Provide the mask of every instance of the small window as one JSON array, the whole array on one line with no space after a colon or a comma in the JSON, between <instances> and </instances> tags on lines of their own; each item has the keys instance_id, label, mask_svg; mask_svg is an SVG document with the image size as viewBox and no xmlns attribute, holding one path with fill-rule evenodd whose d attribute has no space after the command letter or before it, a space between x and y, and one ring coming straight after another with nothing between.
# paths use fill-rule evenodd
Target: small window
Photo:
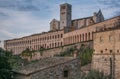
<instances>
[{"instance_id":1,"label":"small window","mask_svg":"<svg viewBox=\"0 0 120 79\"><path fill-rule=\"evenodd\" d=\"M112 36L111 34L109 37L109 41L111 42L113 37Z\"/></svg>"},{"instance_id":2,"label":"small window","mask_svg":"<svg viewBox=\"0 0 120 79\"><path fill-rule=\"evenodd\" d=\"M119 50L117 50L117 53L119 53Z\"/></svg>"},{"instance_id":3,"label":"small window","mask_svg":"<svg viewBox=\"0 0 120 79\"><path fill-rule=\"evenodd\" d=\"M103 38L101 36L100 38L100 42L103 42Z\"/></svg>"},{"instance_id":4,"label":"small window","mask_svg":"<svg viewBox=\"0 0 120 79\"><path fill-rule=\"evenodd\" d=\"M104 60L105 61L107 61L106 57Z\"/></svg>"},{"instance_id":5,"label":"small window","mask_svg":"<svg viewBox=\"0 0 120 79\"><path fill-rule=\"evenodd\" d=\"M107 48L104 50L107 51Z\"/></svg>"},{"instance_id":6,"label":"small window","mask_svg":"<svg viewBox=\"0 0 120 79\"><path fill-rule=\"evenodd\" d=\"M112 53L112 50L110 50L110 53Z\"/></svg>"},{"instance_id":7,"label":"small window","mask_svg":"<svg viewBox=\"0 0 120 79\"><path fill-rule=\"evenodd\" d=\"M65 70L64 73L64 77L68 77L68 70Z\"/></svg>"},{"instance_id":8,"label":"small window","mask_svg":"<svg viewBox=\"0 0 120 79\"><path fill-rule=\"evenodd\" d=\"M65 6L60 7L63 9L65 9Z\"/></svg>"},{"instance_id":9,"label":"small window","mask_svg":"<svg viewBox=\"0 0 120 79\"><path fill-rule=\"evenodd\" d=\"M62 33L61 35L61 39L63 37Z\"/></svg>"},{"instance_id":10,"label":"small window","mask_svg":"<svg viewBox=\"0 0 120 79\"><path fill-rule=\"evenodd\" d=\"M102 53L103 53L103 50L99 51Z\"/></svg>"}]
</instances>

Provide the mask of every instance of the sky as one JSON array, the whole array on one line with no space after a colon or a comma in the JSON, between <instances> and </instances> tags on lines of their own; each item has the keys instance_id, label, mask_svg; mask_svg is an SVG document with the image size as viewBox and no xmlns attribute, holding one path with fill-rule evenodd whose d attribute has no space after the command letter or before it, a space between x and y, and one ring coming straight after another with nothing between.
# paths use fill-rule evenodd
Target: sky
<instances>
[{"instance_id":1,"label":"sky","mask_svg":"<svg viewBox=\"0 0 120 79\"><path fill-rule=\"evenodd\" d=\"M85 17L92 16L94 12L98 12L101 9L102 12L106 20L107 19L114 17L118 15L120 15L120 0L0 0L0 47L3 47L3 41L6 40L10 39L19 38L24 36L28 36L29 35L38 33L45 32L49 31L50 27L49 22L54 18L58 20L60 19L59 14L60 13L59 9L59 5L64 3L68 3L72 5L72 19L76 19Z\"/></svg>"}]
</instances>

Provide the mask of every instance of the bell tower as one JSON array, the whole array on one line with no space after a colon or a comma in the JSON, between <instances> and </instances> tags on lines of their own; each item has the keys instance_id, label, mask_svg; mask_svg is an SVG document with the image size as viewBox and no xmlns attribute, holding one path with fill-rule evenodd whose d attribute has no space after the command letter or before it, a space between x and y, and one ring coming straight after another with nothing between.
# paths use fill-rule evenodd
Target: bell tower
<instances>
[{"instance_id":1,"label":"bell tower","mask_svg":"<svg viewBox=\"0 0 120 79\"><path fill-rule=\"evenodd\" d=\"M72 9L70 8L73 6L67 3L63 4L61 4L60 7L60 29L69 28L71 27L71 13Z\"/></svg>"}]
</instances>

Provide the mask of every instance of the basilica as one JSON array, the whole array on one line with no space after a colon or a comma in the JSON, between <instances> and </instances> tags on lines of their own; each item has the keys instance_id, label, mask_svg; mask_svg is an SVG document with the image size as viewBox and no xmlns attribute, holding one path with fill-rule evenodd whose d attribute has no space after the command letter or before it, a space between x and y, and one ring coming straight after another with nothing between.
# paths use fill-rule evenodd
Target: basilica
<instances>
[{"instance_id":1,"label":"basilica","mask_svg":"<svg viewBox=\"0 0 120 79\"><path fill-rule=\"evenodd\" d=\"M62 48L71 45L80 44L84 43L85 44L90 44L94 51L93 54L92 58L91 69L99 70L100 71L105 73L106 74L111 74L114 79L120 79L120 16L118 16L111 18L105 20L101 10L97 11L99 12L94 12L92 16L82 18L74 19L72 19L72 5L67 3L65 3L60 5L60 20L54 19L50 22L50 29L48 32L44 32L27 36L21 38L6 40L4 42L4 48L9 51L12 51L14 55L16 55L21 54L24 50L28 49L36 51L41 49L42 48L47 49L45 50L50 49L47 51L45 51L44 55L40 56L38 55L37 55L39 58L42 57L42 58L47 57L52 57L56 54L59 54L60 51L64 49Z\"/></svg>"},{"instance_id":2,"label":"basilica","mask_svg":"<svg viewBox=\"0 0 120 79\"><path fill-rule=\"evenodd\" d=\"M50 23L50 31L46 32L44 32L27 36L20 38L15 39L7 40L4 41L4 45L5 49L11 51L15 54L19 54L24 50L27 48L31 50L38 50L42 47L44 47L46 49L53 48L66 45L66 44L70 44L85 41L83 42L88 41L93 39L92 37L92 33L96 31L96 28L103 28L101 27L106 26L105 24L104 17L100 9L98 12L94 12L92 16L83 18L73 19L72 21L72 5L67 3L65 3L60 5L60 20L53 19ZM111 20L118 19L116 18L112 18L114 19L109 19ZM107 21L109 21L108 19ZM88 29L90 30L87 30Z\"/></svg>"}]
</instances>

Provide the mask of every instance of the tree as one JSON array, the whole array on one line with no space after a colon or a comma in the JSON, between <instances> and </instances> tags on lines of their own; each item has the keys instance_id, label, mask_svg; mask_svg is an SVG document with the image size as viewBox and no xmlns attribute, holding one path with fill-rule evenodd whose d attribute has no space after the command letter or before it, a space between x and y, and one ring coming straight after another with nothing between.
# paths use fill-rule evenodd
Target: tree
<instances>
[{"instance_id":1,"label":"tree","mask_svg":"<svg viewBox=\"0 0 120 79\"><path fill-rule=\"evenodd\" d=\"M40 47L39 53L40 51L41 57L43 55L43 51L46 49L44 47Z\"/></svg>"},{"instance_id":2,"label":"tree","mask_svg":"<svg viewBox=\"0 0 120 79\"><path fill-rule=\"evenodd\" d=\"M33 53L34 52L30 51L27 47L22 53L23 58L25 56L26 57L30 57L31 60Z\"/></svg>"},{"instance_id":3,"label":"tree","mask_svg":"<svg viewBox=\"0 0 120 79\"><path fill-rule=\"evenodd\" d=\"M0 49L0 79L13 79L11 78L12 76L12 72L11 71L12 69L9 62L8 62L10 54L11 56L10 52L4 51L1 47Z\"/></svg>"},{"instance_id":4,"label":"tree","mask_svg":"<svg viewBox=\"0 0 120 79\"><path fill-rule=\"evenodd\" d=\"M81 60L81 65L83 66L88 64L91 63L92 59L93 49L92 49L88 47L84 48L82 47L77 51L79 52L78 55Z\"/></svg>"},{"instance_id":5,"label":"tree","mask_svg":"<svg viewBox=\"0 0 120 79\"><path fill-rule=\"evenodd\" d=\"M73 54L76 49L73 47L69 47L71 48L67 48L65 51L61 52L59 53L61 54L57 54L53 56L63 57L70 56L70 57L74 55Z\"/></svg>"}]
</instances>

